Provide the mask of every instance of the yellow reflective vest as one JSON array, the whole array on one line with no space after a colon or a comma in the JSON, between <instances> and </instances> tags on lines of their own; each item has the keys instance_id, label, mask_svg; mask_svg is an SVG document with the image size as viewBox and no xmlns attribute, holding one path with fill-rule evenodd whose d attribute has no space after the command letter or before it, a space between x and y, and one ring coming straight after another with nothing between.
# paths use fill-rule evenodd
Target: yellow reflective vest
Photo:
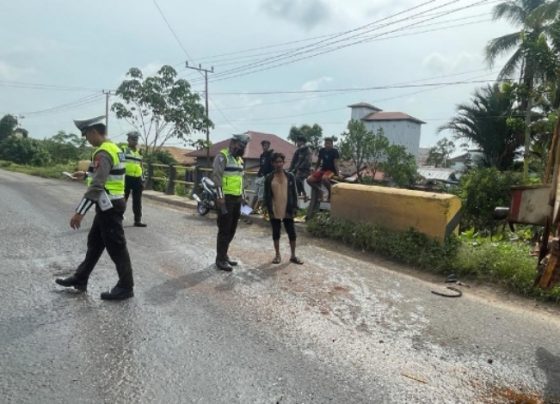
<instances>
[{"instance_id":1,"label":"yellow reflective vest","mask_svg":"<svg viewBox=\"0 0 560 404\"><path fill-rule=\"evenodd\" d=\"M226 164L222 178L222 189L224 194L227 195L240 196L243 192L243 179L244 171L243 167L244 163L242 157L234 157L229 151L229 149L221 149L220 153L223 154L226 160Z\"/></svg>"},{"instance_id":2,"label":"yellow reflective vest","mask_svg":"<svg viewBox=\"0 0 560 404\"><path fill-rule=\"evenodd\" d=\"M125 155L125 162L126 176L133 177L137 178L142 177L143 172L142 169L142 162L143 158L138 150L134 151L128 147L123 147L123 151Z\"/></svg>"},{"instance_id":3,"label":"yellow reflective vest","mask_svg":"<svg viewBox=\"0 0 560 404\"><path fill-rule=\"evenodd\" d=\"M124 155L119 147L115 144L109 141L106 141L95 150L92 156L92 161L88 170L89 175L86 180L88 186L92 183L92 178L91 173L93 173L93 163L96 154L100 151L106 151L111 157L113 165L105 184L105 189L110 199L119 199L124 197L124 191L125 187L124 183L125 173Z\"/></svg>"}]
</instances>

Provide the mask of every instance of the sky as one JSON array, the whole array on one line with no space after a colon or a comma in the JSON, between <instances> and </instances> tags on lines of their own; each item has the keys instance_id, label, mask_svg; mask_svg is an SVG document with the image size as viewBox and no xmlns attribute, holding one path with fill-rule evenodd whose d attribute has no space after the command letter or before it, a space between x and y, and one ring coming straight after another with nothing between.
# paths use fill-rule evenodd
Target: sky
<instances>
[{"instance_id":1,"label":"sky","mask_svg":"<svg viewBox=\"0 0 560 404\"><path fill-rule=\"evenodd\" d=\"M366 101L385 111L400 111L427 122L422 128L421 147L429 147L450 133L438 133L438 128L454 116L457 104L468 102L474 90L495 80L504 60L498 60L492 69L485 60L484 49L490 39L515 31L515 26L491 19L496 0L239 0L235 1L149 0L48 0L23 0L0 2L2 46L0 50L0 117L7 113L20 116L19 123L35 138L51 137L60 130L77 133L72 121L105 114L105 91L116 89L131 67L138 67L147 75L154 74L163 65L171 65L191 83L193 91L203 91L204 85L200 73L184 68L186 62L215 70L209 76L210 117L215 126L211 132L211 140L215 142L247 130L271 133L286 138L292 126L320 124L324 135L338 135L344 131L350 116L349 104ZM123 140L132 126L110 114L109 130L111 139ZM182 142L174 141L170 145L182 146ZM203 134L193 134L192 139L200 138ZM113 94L109 101L118 101Z\"/></svg>"}]
</instances>

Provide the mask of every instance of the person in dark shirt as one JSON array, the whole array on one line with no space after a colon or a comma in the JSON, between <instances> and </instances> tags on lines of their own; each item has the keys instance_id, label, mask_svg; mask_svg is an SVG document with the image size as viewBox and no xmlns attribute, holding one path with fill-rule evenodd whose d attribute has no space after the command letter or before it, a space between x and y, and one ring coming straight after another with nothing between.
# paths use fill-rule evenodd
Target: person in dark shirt
<instances>
[{"instance_id":1,"label":"person in dark shirt","mask_svg":"<svg viewBox=\"0 0 560 404\"><path fill-rule=\"evenodd\" d=\"M304 182L311 173L312 161L312 153L310 148L306 143L306 139L303 135L297 138L296 143L297 148L292 159L290 166L289 171L295 175L298 194L299 196L303 196L305 202L308 200L304 185Z\"/></svg>"},{"instance_id":2,"label":"person in dark shirt","mask_svg":"<svg viewBox=\"0 0 560 404\"><path fill-rule=\"evenodd\" d=\"M256 188L256 194L254 198L253 197L252 207L254 211L258 211L261 207L264 195L264 181L265 177L273 171L272 159L272 155L274 152L274 150L270 149L271 143L267 140L263 140L261 144L263 152L260 156L259 170L257 174L257 178L255 182Z\"/></svg>"},{"instance_id":3,"label":"person in dark shirt","mask_svg":"<svg viewBox=\"0 0 560 404\"><path fill-rule=\"evenodd\" d=\"M334 148L332 138L324 138L324 147L319 150L317 163L316 166L316 170L308 177L307 181L310 186L315 188L319 192L321 192L321 184L327 188L328 193L328 197L327 201L330 201L331 189L331 185L330 181L333 176L338 176L338 165L339 153L338 149Z\"/></svg>"}]
</instances>

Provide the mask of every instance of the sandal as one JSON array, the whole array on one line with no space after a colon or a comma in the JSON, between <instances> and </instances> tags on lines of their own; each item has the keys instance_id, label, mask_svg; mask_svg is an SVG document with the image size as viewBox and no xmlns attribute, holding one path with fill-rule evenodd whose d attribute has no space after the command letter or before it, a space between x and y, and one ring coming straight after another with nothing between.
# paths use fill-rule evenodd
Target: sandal
<instances>
[{"instance_id":1,"label":"sandal","mask_svg":"<svg viewBox=\"0 0 560 404\"><path fill-rule=\"evenodd\" d=\"M297 257L291 257L290 260L290 262L300 265L302 265L304 262Z\"/></svg>"},{"instance_id":2,"label":"sandal","mask_svg":"<svg viewBox=\"0 0 560 404\"><path fill-rule=\"evenodd\" d=\"M281 262L281 258L280 256L276 256L272 261L273 264L280 264Z\"/></svg>"}]
</instances>

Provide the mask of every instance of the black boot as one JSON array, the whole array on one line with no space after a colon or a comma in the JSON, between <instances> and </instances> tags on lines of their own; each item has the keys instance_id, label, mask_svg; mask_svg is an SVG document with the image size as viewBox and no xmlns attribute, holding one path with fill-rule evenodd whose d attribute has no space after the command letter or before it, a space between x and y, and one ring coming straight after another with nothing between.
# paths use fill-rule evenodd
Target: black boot
<instances>
[{"instance_id":1,"label":"black boot","mask_svg":"<svg viewBox=\"0 0 560 404\"><path fill-rule=\"evenodd\" d=\"M106 300L124 300L130 298L134 296L133 290L131 287L130 289L126 288L122 288L118 286L116 286L109 292L105 292L101 293L101 299Z\"/></svg>"},{"instance_id":2,"label":"black boot","mask_svg":"<svg viewBox=\"0 0 560 404\"><path fill-rule=\"evenodd\" d=\"M217 260L216 262L216 266L219 270L228 271L232 271L233 269L231 265L225 260Z\"/></svg>"},{"instance_id":3,"label":"black boot","mask_svg":"<svg viewBox=\"0 0 560 404\"><path fill-rule=\"evenodd\" d=\"M87 285L88 281L86 280L82 280L78 279L75 275L73 275L66 278L58 278L54 281L58 284L65 287L73 287L78 290L83 292L87 291Z\"/></svg>"},{"instance_id":4,"label":"black boot","mask_svg":"<svg viewBox=\"0 0 560 404\"><path fill-rule=\"evenodd\" d=\"M146 224L142 222L135 222L134 225L136 227L147 227L147 224Z\"/></svg>"},{"instance_id":5,"label":"black boot","mask_svg":"<svg viewBox=\"0 0 560 404\"><path fill-rule=\"evenodd\" d=\"M238 264L238 262L236 260L232 259L228 256L227 256L225 261L231 266L237 266Z\"/></svg>"}]
</instances>

